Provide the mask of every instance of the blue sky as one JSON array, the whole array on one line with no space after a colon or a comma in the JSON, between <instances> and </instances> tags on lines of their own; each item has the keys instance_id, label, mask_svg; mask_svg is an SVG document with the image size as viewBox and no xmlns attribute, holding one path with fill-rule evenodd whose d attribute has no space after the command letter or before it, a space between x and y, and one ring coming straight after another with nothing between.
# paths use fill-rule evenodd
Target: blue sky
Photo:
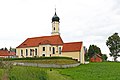
<instances>
[{"instance_id":1,"label":"blue sky","mask_svg":"<svg viewBox=\"0 0 120 80\"><path fill-rule=\"evenodd\" d=\"M105 43L108 37L114 33L116 32L120 34L120 0L0 0L0 48L5 47L16 47L20 44L27 38L31 37L44 36L51 35L52 27L51 23L51 19L54 14L55 10L55 5L57 9L57 14L60 18L60 29L61 37L63 38L64 42L83 41L85 46L88 48L90 44L94 44L101 48L102 52L105 53L109 53L109 51Z\"/></svg>"}]
</instances>

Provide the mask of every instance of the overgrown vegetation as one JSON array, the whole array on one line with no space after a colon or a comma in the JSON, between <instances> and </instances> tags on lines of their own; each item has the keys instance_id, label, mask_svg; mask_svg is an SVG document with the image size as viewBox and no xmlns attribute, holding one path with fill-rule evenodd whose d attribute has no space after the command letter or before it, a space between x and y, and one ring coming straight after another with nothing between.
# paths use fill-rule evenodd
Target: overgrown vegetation
<instances>
[{"instance_id":1,"label":"overgrown vegetation","mask_svg":"<svg viewBox=\"0 0 120 80\"><path fill-rule=\"evenodd\" d=\"M0 67L0 80L2 80L2 79L4 73L4 69L1 69Z\"/></svg>"},{"instance_id":2,"label":"overgrown vegetation","mask_svg":"<svg viewBox=\"0 0 120 80\"><path fill-rule=\"evenodd\" d=\"M12 80L47 80L47 73L45 69L43 71L41 68L33 67L26 67L16 66L12 68L9 72L9 79Z\"/></svg>"},{"instance_id":3,"label":"overgrown vegetation","mask_svg":"<svg viewBox=\"0 0 120 80\"><path fill-rule=\"evenodd\" d=\"M1 59L0 62L0 73L2 72L2 74L0 74L0 77L1 80L9 80L8 75L10 69L12 69L12 65L13 66L11 62L9 61L3 61L3 59Z\"/></svg>"}]
</instances>

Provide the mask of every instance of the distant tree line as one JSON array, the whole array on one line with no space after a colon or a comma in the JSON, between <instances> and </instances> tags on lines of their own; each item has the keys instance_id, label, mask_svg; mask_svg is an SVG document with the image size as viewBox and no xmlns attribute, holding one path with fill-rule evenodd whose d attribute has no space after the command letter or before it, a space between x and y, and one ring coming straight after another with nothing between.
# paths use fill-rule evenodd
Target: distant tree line
<instances>
[{"instance_id":1,"label":"distant tree line","mask_svg":"<svg viewBox=\"0 0 120 80\"><path fill-rule=\"evenodd\" d=\"M5 47L6 48L1 48L0 50L5 50L13 52L16 52L16 49L11 47L9 49Z\"/></svg>"},{"instance_id":2,"label":"distant tree line","mask_svg":"<svg viewBox=\"0 0 120 80\"><path fill-rule=\"evenodd\" d=\"M8 50L6 47L5 48L1 48L0 50Z\"/></svg>"}]
</instances>

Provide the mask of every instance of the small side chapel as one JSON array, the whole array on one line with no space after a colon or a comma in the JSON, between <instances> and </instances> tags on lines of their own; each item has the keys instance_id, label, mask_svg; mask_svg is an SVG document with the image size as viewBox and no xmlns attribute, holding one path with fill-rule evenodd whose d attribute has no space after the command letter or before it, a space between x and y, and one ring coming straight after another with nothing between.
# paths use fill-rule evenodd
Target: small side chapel
<instances>
[{"instance_id":1,"label":"small side chapel","mask_svg":"<svg viewBox=\"0 0 120 80\"><path fill-rule=\"evenodd\" d=\"M35 56L39 57L43 56L48 57L55 56L68 57L72 57L72 58L77 60L84 64L85 62L84 57L84 53L83 42L74 42L64 43L60 35L59 30L60 30L59 27L60 29L59 25L60 23L60 19L57 15L55 10L55 13L53 17L52 18L52 31L51 36L46 36L36 37L28 38L22 43L17 47L16 48L16 54L19 58L28 57L35 57Z\"/></svg>"}]
</instances>

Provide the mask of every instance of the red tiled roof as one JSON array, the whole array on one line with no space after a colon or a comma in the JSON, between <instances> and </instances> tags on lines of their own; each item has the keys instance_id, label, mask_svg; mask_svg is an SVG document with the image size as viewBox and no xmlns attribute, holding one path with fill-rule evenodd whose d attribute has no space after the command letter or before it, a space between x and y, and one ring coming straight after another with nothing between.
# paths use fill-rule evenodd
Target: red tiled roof
<instances>
[{"instance_id":1,"label":"red tiled roof","mask_svg":"<svg viewBox=\"0 0 120 80\"><path fill-rule=\"evenodd\" d=\"M15 52L11 52L6 50L0 50L0 56L12 56L16 54Z\"/></svg>"},{"instance_id":2,"label":"red tiled roof","mask_svg":"<svg viewBox=\"0 0 120 80\"><path fill-rule=\"evenodd\" d=\"M97 57L101 58L101 55L97 54L94 54L92 57L98 56Z\"/></svg>"},{"instance_id":3,"label":"red tiled roof","mask_svg":"<svg viewBox=\"0 0 120 80\"><path fill-rule=\"evenodd\" d=\"M93 62L102 62L102 59L100 55L98 54L96 54L90 58L90 61Z\"/></svg>"},{"instance_id":4,"label":"red tiled roof","mask_svg":"<svg viewBox=\"0 0 120 80\"><path fill-rule=\"evenodd\" d=\"M63 45L62 52L69 52L76 51L80 51L82 46L82 42L72 42L70 43L64 43Z\"/></svg>"},{"instance_id":5,"label":"red tiled roof","mask_svg":"<svg viewBox=\"0 0 120 80\"><path fill-rule=\"evenodd\" d=\"M41 43L41 45L45 44L58 45L62 45L63 43L63 42L60 36L59 35L55 35L53 36L46 36L38 37L30 38L26 39L23 43L18 46L17 48L21 48L30 47L35 47L40 45Z\"/></svg>"}]
</instances>

